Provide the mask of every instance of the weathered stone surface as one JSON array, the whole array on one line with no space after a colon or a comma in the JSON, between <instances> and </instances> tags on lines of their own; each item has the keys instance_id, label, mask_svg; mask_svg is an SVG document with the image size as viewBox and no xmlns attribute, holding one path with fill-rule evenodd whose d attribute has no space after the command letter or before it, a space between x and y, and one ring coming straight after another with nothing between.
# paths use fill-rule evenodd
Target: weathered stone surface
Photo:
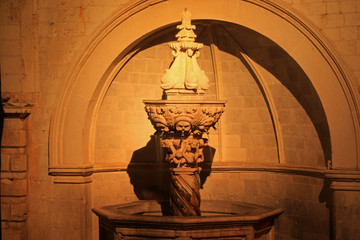
<instances>
[{"instance_id":1,"label":"weathered stone surface","mask_svg":"<svg viewBox=\"0 0 360 240\"><path fill-rule=\"evenodd\" d=\"M334 205L335 227L336 239L355 239L359 236L358 223L360 216L360 208L359 204L360 198L360 193L357 191L335 191L334 196Z\"/></svg>"},{"instance_id":2,"label":"weathered stone surface","mask_svg":"<svg viewBox=\"0 0 360 240\"><path fill-rule=\"evenodd\" d=\"M203 47L203 44L195 42L196 37L197 37L193 30L197 28L191 24L191 15L189 11L185 10L182 16L182 23L176 27L181 30L176 34L177 42L170 42L169 45L173 52L174 60L169 70L166 70L166 74L161 78L161 88L164 89L166 94L181 93L202 93L209 88L209 80L205 74L205 72L199 68L196 57L197 58L200 54L199 50Z\"/></svg>"},{"instance_id":3,"label":"weathered stone surface","mask_svg":"<svg viewBox=\"0 0 360 240\"><path fill-rule=\"evenodd\" d=\"M170 169L170 205L171 209L170 211L173 216L201 216L200 205L201 201L200 192L201 183L199 173L202 170L199 168L188 168L178 168Z\"/></svg>"},{"instance_id":4,"label":"weathered stone surface","mask_svg":"<svg viewBox=\"0 0 360 240\"><path fill-rule=\"evenodd\" d=\"M27 169L27 155L15 155L17 156L13 156L10 158L11 164L11 171L16 172L25 172Z\"/></svg>"},{"instance_id":5,"label":"weathered stone surface","mask_svg":"<svg viewBox=\"0 0 360 240\"><path fill-rule=\"evenodd\" d=\"M256 239L270 239L274 237L273 226L273 221L283 210L277 209L239 202L217 201L204 201L202 210L206 217L196 216L192 216L191 218L179 216L161 216L161 208L153 201L137 201L123 204L92 209L99 216L100 234L99 236L101 240L110 240L118 238L116 237L137 238L178 239L204 239L208 238L215 239L222 239L226 238L255 240Z\"/></svg>"},{"instance_id":6,"label":"weathered stone surface","mask_svg":"<svg viewBox=\"0 0 360 240\"><path fill-rule=\"evenodd\" d=\"M170 172L170 213L174 216L200 216L200 189L201 185L199 164L203 162L205 157L203 152L204 147L208 146L208 134L211 127L215 129L215 125L219 120L225 108L225 101L197 101L192 100L194 94L204 93L208 88L208 79L197 63L196 58L203 44L194 42L196 37L194 32L195 26L191 24L190 12L185 9L182 18L182 24L176 27L180 30L176 36L179 41L170 43L175 59L170 68L163 77L161 87L167 96L165 100L156 101L144 100L145 105L145 109L152 124L160 136L160 142L166 153L165 160L171 165ZM168 100L168 96L176 94L175 98L180 100Z\"/></svg>"},{"instance_id":7,"label":"weathered stone surface","mask_svg":"<svg viewBox=\"0 0 360 240\"><path fill-rule=\"evenodd\" d=\"M302 123L296 122L295 114L301 118L316 110L298 112L296 108L301 108L294 94L287 92L284 84L278 84L278 80L289 74L291 82L298 76L289 68L281 68L288 63L276 48L279 38L274 38L277 34L288 43L282 45L300 66L315 84L324 81L325 97L321 99L322 103L332 108L339 104L344 110L348 104L339 103L338 96L331 93L334 88L349 88L358 94L360 83L359 47L360 31L358 24L360 5L357 1L283 1L279 9L272 9L273 19L267 17L267 10L256 16L240 1L194 1L188 1L185 7L183 1L143 1L132 15L125 11L135 1L121 0L68 1L1 1L0 8L0 54L2 66L1 87L2 97L13 95L21 99L27 94L34 96L36 107L25 128L28 133L29 144L26 148L29 164L29 204L31 212L26 232L3 227L3 239L48 239L49 233L56 239L92 239L85 229L95 228L93 240L97 237L95 225L89 217L79 230L72 227L72 222L65 218L62 229L54 229L52 222L54 207L62 207L64 211L56 214L65 214L75 202L87 200L77 198L62 205L51 205L55 201L51 195L56 192L52 177L48 175L49 161L49 134L51 114L55 112L55 103L63 86L69 85L66 76L74 74L70 69L91 69L86 76L80 99L96 100L83 95L92 83L91 76L104 80L97 72L105 73L101 65L112 52L115 56L105 68L117 64L113 60L120 54L113 50L124 42L125 48L131 44L130 37L141 41L144 34L153 33L159 34L169 24L179 20L171 17L174 8L178 12L187 6L197 19L226 19L235 25L253 29L275 41L275 45L260 36L255 37L241 32L236 38L243 50L228 51L232 46L224 33L217 35L215 42L206 42L198 59L199 66L205 70L210 82L210 92L213 86L219 86L218 92L213 92L211 100L218 98L228 100L228 109L219 128L219 134L212 134L208 144L214 148L213 163L222 163L221 169L230 170L220 173L212 171L205 184L201 194L210 199L241 199L266 203L267 196L260 194L267 184L247 182L249 189L253 184L260 196L240 194L245 187L244 178L270 182L272 192L270 202L288 206L292 199L285 202L287 185L291 185L292 179L288 174L263 172L256 166L256 172L229 167L245 163L248 167L251 163L277 165L278 161L275 134L270 117L260 122L256 111L239 111L244 108L257 108L259 113L268 108L256 84L250 84L254 78L237 57L236 52L244 52L251 58L264 61L254 61L258 73L272 85L271 90L282 119L286 120L282 126L287 141L284 146L291 145L292 137L304 139L303 147L297 151L293 147L285 152L285 165L293 165L313 171L324 168L324 162L332 158L324 157L321 144L321 129L316 129L311 118ZM167 43L171 40L160 36L162 40L147 45L147 49L141 49L119 72L110 86L99 112L86 117L97 119L95 142L95 156L75 158L75 163L93 157L98 172L93 175L94 181L90 198L94 205L113 204L137 199L128 175L121 166L126 166L131 160L134 152L147 146L153 130L144 113L141 100L145 98L157 98L161 93L157 86L165 71L170 66L171 56ZM322 45L328 46L320 55L332 54L325 62L339 57L353 77L345 84L338 81L346 71L338 71L335 65L324 69L320 62L311 62L318 55L316 42L302 43L294 32L282 30L285 25L297 24L297 20L314 30L311 34L323 40ZM110 26L119 26L134 20L117 40L107 45L106 51L94 51L100 53L88 68L84 64L91 51L86 52L77 66L75 56L80 55L84 46L91 46L90 39L95 39L103 22ZM296 180L299 185L302 181L310 188L312 208L328 211L324 204L332 197L322 193L322 183L315 184L311 175ZM280 239L300 239L300 231L295 231L301 221L295 216L282 215L275 235ZM307 225L307 229L301 226L303 239L329 239L329 232ZM84 112L81 107L73 111L71 107L79 105L72 103L60 107L71 110L71 117L63 124L71 126L71 120L86 126L75 113ZM224 140L227 136L240 136L240 147L226 147ZM194 21L198 28L194 31L198 36L197 40L208 39L210 35ZM296 21L285 21L284 14L276 11L285 9L299 17ZM357 168L342 156L336 168ZM320 216L308 215L329 227L328 212ZM10 166L2 148L2 169L10 174ZM336 86L330 85L331 80L323 75L333 71L337 74ZM126 15L118 25L110 23L120 11ZM347 141L341 143L331 142L332 146L348 150ZM335 114L336 125L343 123L345 113ZM78 193L76 187L73 194L70 187L58 192L67 196ZM117 98L111 103L105 104L111 91ZM215 64L208 59L215 55L220 55ZM85 217L80 213L73 221L79 222ZM348 135L337 128L332 134ZM75 138L70 138L69 145L77 145ZM306 92L301 84L296 84L300 92ZM303 204L298 204L300 211L307 212ZM266 138L269 134L274 137L270 143ZM5 121L4 130L8 130L9 125ZM158 9L165 5L165 13ZM70 88L72 92L78 94L77 89ZM253 9L261 8L249 3ZM145 6L146 11L140 11L141 6ZM276 67L276 72L266 71ZM358 102L356 95L349 95ZM107 129L106 133L101 134L102 129ZM334 116L325 116L329 120ZM159 25L151 27L154 22ZM72 132L78 128L70 128ZM232 114L229 108L235 110Z\"/></svg>"},{"instance_id":8,"label":"weathered stone surface","mask_svg":"<svg viewBox=\"0 0 360 240\"><path fill-rule=\"evenodd\" d=\"M4 196L23 196L27 195L27 180L25 179L2 179L1 182L1 195Z\"/></svg>"}]
</instances>

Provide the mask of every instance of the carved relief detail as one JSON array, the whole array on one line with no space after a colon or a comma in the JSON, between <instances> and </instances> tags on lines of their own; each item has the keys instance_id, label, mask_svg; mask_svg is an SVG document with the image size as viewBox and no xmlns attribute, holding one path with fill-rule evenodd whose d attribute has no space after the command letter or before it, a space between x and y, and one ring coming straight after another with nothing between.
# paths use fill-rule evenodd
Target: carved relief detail
<instances>
[{"instance_id":1,"label":"carved relief detail","mask_svg":"<svg viewBox=\"0 0 360 240\"><path fill-rule=\"evenodd\" d=\"M178 104L170 105L156 103L152 104L147 102L145 109L150 120L157 132L161 134L161 145L166 151L166 161L176 168L183 167L189 167L194 168L198 166L198 164L204 160L203 148L208 145L208 131L211 127L215 128L214 126L221 116L224 111L225 107L224 103L201 105L203 104Z\"/></svg>"},{"instance_id":2,"label":"carved relief detail","mask_svg":"<svg viewBox=\"0 0 360 240\"><path fill-rule=\"evenodd\" d=\"M166 157L166 161L173 165L175 167L191 167L193 168L198 166L196 165L204 160L203 148L207 145L207 138L202 138L202 134L194 134L192 133L187 136L182 137L178 135L171 135L167 134L163 137L161 141L162 147L166 149L167 151Z\"/></svg>"},{"instance_id":3,"label":"carved relief detail","mask_svg":"<svg viewBox=\"0 0 360 240\"><path fill-rule=\"evenodd\" d=\"M156 130L160 132L176 132L174 131L183 132L192 132L196 134L198 132L207 132L210 128L214 126L221 116L225 109L225 105L215 106L197 106L185 105L183 106L179 105L175 106L169 105L151 105L147 104L145 109L151 122Z\"/></svg>"},{"instance_id":4,"label":"carved relief detail","mask_svg":"<svg viewBox=\"0 0 360 240\"><path fill-rule=\"evenodd\" d=\"M203 47L203 44L195 42L196 35L193 30L196 26L191 24L191 14L186 9L182 16L182 24L176 27L181 30L176 35L178 41L169 43L169 46L172 50L172 54L175 58L170 68L166 70L166 72L161 81L161 88L165 90L166 93L203 93L209 88L209 80L202 69L200 69L196 59L200 54L199 50Z\"/></svg>"}]
</instances>

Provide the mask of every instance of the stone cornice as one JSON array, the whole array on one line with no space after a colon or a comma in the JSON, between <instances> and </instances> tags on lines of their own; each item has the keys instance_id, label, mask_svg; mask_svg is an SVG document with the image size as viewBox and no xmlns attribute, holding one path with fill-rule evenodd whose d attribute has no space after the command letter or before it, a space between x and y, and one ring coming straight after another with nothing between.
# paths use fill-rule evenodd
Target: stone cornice
<instances>
[{"instance_id":1,"label":"stone cornice","mask_svg":"<svg viewBox=\"0 0 360 240\"><path fill-rule=\"evenodd\" d=\"M82 176L84 177L92 175L94 172L93 166L89 165L85 165L87 166L53 166L49 167L49 174L53 176L67 176L65 177L74 176Z\"/></svg>"},{"instance_id":2,"label":"stone cornice","mask_svg":"<svg viewBox=\"0 0 360 240\"><path fill-rule=\"evenodd\" d=\"M360 170L344 170L338 169L334 170L321 168L303 167L284 164L253 164L237 162L221 162L223 163L203 164L203 166L209 166L205 171L218 172L242 172L246 171L253 172L268 172L285 173L318 177L325 178L336 181L360 181ZM50 175L55 176L89 176L93 174L104 172L118 172L127 171L130 165L134 169L138 169L138 170L151 168L155 169L166 164L164 163L137 163L135 164L99 165L92 166L66 167L53 167L49 168Z\"/></svg>"},{"instance_id":3,"label":"stone cornice","mask_svg":"<svg viewBox=\"0 0 360 240\"><path fill-rule=\"evenodd\" d=\"M360 182L360 170L345 170L336 169L332 170L327 170L325 173L326 177L334 181L342 181L344 182L349 181L355 181Z\"/></svg>"},{"instance_id":4,"label":"stone cornice","mask_svg":"<svg viewBox=\"0 0 360 240\"><path fill-rule=\"evenodd\" d=\"M325 175L327 179L331 180L330 188L334 190L349 191L360 191L360 171L358 170L332 170L330 171L326 171Z\"/></svg>"},{"instance_id":5,"label":"stone cornice","mask_svg":"<svg viewBox=\"0 0 360 240\"><path fill-rule=\"evenodd\" d=\"M24 103L24 104L17 103L3 102L2 105L4 112L4 117L7 118L16 118L25 119L31 112L32 107L33 109L33 104L28 104Z\"/></svg>"},{"instance_id":6,"label":"stone cornice","mask_svg":"<svg viewBox=\"0 0 360 240\"><path fill-rule=\"evenodd\" d=\"M92 166L80 166L76 167L76 166L67 167L61 166L63 167L50 167L49 170L49 174L54 177L53 178L53 182L55 183L62 184L80 184L91 183L92 181L92 175L94 171Z\"/></svg>"},{"instance_id":7,"label":"stone cornice","mask_svg":"<svg viewBox=\"0 0 360 240\"><path fill-rule=\"evenodd\" d=\"M62 177L57 176L55 178L54 176L53 182L57 184L82 184L91 183L92 181L92 177L90 176L60 176Z\"/></svg>"},{"instance_id":8,"label":"stone cornice","mask_svg":"<svg viewBox=\"0 0 360 240\"><path fill-rule=\"evenodd\" d=\"M275 173L297 175L313 177L326 179L331 182L330 186L333 190L356 191L360 191L360 170L334 169L315 168L307 167L302 167L283 164L253 164L234 162L224 162L220 163L215 163L202 165L204 172L210 171L214 173L225 172L250 172L254 173L258 172L269 173ZM64 167L53 167L49 168L49 174L54 177L54 183L77 183L79 184L92 182L92 174L105 173L124 172L128 171L131 166L131 171L141 171L149 168L160 171L168 171L165 163L138 163L136 164L121 164L108 166L104 165L92 166Z\"/></svg>"}]
</instances>

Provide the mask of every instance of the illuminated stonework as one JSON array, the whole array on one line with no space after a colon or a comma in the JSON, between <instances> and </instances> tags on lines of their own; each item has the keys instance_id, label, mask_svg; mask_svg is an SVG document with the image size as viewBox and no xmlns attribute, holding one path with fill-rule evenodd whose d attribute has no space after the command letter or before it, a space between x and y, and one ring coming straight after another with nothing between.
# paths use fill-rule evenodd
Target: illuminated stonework
<instances>
[{"instance_id":1,"label":"illuminated stonework","mask_svg":"<svg viewBox=\"0 0 360 240\"><path fill-rule=\"evenodd\" d=\"M165 160L170 164L170 179L171 195L170 199L171 213L176 216L200 216L200 188L201 184L199 175L201 168L197 165L204 161L203 149L208 143L208 132L211 127L215 128L215 124L217 123L225 109L225 101L213 101L183 100L183 96L190 97L195 96L200 93L204 93L208 88L208 79L198 65L196 59L203 44L195 42L196 35L192 30L196 28L191 23L190 14L186 9L182 17L182 24L176 27L181 30L176 36L178 41L169 44L175 58L170 68L163 77L161 87L164 91L166 98L171 95L176 95L176 100L144 100L146 112L157 133L161 135L161 146L166 150L166 156Z\"/></svg>"},{"instance_id":2,"label":"illuminated stonework","mask_svg":"<svg viewBox=\"0 0 360 240\"><path fill-rule=\"evenodd\" d=\"M196 59L200 54L199 50L203 47L203 44L195 42L196 35L193 30L196 26L191 24L191 15L189 11L185 10L182 17L182 24L176 27L181 30L176 35L178 41L169 43L170 48L173 50L172 53L175 58L170 68L166 72L161 81L161 88L164 89L167 94L176 93L204 93L204 90L207 90L209 86L209 81L203 70L200 69Z\"/></svg>"},{"instance_id":3,"label":"illuminated stonework","mask_svg":"<svg viewBox=\"0 0 360 240\"><path fill-rule=\"evenodd\" d=\"M162 145L167 151L166 160L175 167L197 167L197 164L203 161L204 157L202 151L203 147L207 145L208 132L211 127L215 128L215 124L220 118L225 109L225 101L176 101L161 100L157 101L144 101L146 105L145 109L151 122L156 130L162 134Z\"/></svg>"},{"instance_id":4,"label":"illuminated stonework","mask_svg":"<svg viewBox=\"0 0 360 240\"><path fill-rule=\"evenodd\" d=\"M181 130L196 132L207 132L212 127L213 127L220 118L225 109L225 101L174 101L160 100L158 101L143 101L146 105L145 109L152 123L157 131L166 132L183 131ZM189 129L182 129L179 125L180 122L188 122L189 126Z\"/></svg>"}]
</instances>

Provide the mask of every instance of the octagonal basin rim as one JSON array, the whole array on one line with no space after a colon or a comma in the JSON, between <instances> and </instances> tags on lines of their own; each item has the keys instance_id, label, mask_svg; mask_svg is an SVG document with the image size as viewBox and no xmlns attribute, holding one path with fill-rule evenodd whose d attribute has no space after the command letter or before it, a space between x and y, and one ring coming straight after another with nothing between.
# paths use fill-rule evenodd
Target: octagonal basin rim
<instances>
[{"instance_id":1,"label":"octagonal basin rim","mask_svg":"<svg viewBox=\"0 0 360 240\"><path fill-rule=\"evenodd\" d=\"M125 224L140 224L145 222L151 225L163 224L168 225L175 225L179 224L184 227L184 224L196 225L209 224L222 224L232 222L246 223L257 222L270 218L271 219L276 217L284 211L280 208L273 208L249 203L233 201L207 200L202 201L202 206L205 207L205 212L209 211L223 213L215 216L173 216L145 215L139 213L158 211L160 207L156 201L152 200L139 200L132 202L124 203L116 205L106 206L92 209L93 211L98 217L106 219L111 222L122 222ZM219 207L224 206L224 204L235 208L236 209L219 209ZM240 209L241 211L237 213L236 208ZM250 208L247 210L243 211L245 208Z\"/></svg>"}]
</instances>

